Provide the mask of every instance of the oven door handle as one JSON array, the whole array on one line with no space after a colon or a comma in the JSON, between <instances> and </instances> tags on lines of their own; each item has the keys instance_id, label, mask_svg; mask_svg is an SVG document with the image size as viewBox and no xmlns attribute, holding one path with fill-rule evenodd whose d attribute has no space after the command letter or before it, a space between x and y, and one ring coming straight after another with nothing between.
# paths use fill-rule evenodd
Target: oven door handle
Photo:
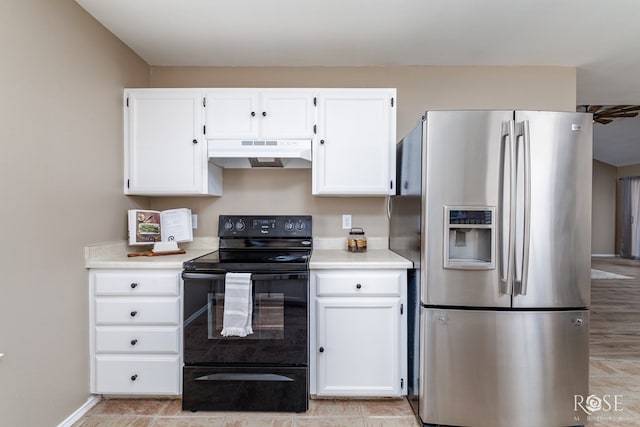
<instances>
[{"instance_id":1,"label":"oven door handle","mask_svg":"<svg viewBox=\"0 0 640 427\"><path fill-rule=\"evenodd\" d=\"M301 279L306 279L309 277L309 273L305 271L301 272L291 272L269 273L265 274L261 273L252 273L252 281L261 280L278 280ZM202 273L182 272L182 279L209 280L225 280L225 273Z\"/></svg>"},{"instance_id":2,"label":"oven door handle","mask_svg":"<svg viewBox=\"0 0 640 427\"><path fill-rule=\"evenodd\" d=\"M241 381L272 382L292 382L296 380L287 376L276 374L242 373L219 373L217 374L210 374L196 378L195 381Z\"/></svg>"}]
</instances>

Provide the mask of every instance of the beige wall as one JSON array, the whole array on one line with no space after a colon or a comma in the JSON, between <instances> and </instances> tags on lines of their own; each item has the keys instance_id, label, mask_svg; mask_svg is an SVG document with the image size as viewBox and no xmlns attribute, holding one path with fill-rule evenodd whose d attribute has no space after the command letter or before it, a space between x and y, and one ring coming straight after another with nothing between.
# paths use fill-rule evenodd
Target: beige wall
<instances>
[{"instance_id":1,"label":"beige wall","mask_svg":"<svg viewBox=\"0 0 640 427\"><path fill-rule=\"evenodd\" d=\"M574 68L527 67L304 67L151 67L152 87L397 87L397 138L401 137L414 127L426 109L529 109L575 111L576 88L576 74ZM353 214L353 226L362 226L370 237L388 237L385 198L344 198L311 196L311 172L307 170L292 171L288 170L261 171L257 170L224 170L224 194L221 198L192 199L166 198L152 199L152 207L159 209L186 206L199 214L199 226L194 235L217 235L217 215L222 214L255 213L285 214L289 213L312 214L314 218L314 235L326 237L343 237L347 235L341 228L341 215L345 213Z\"/></svg>"},{"instance_id":2,"label":"beige wall","mask_svg":"<svg viewBox=\"0 0 640 427\"><path fill-rule=\"evenodd\" d=\"M592 253L600 255L615 255L616 192L617 172L617 168L608 164L595 160L593 162L593 175L592 186L593 190L592 205Z\"/></svg>"},{"instance_id":3,"label":"beige wall","mask_svg":"<svg viewBox=\"0 0 640 427\"><path fill-rule=\"evenodd\" d=\"M593 166L593 192L592 215L592 253L598 255L612 255L619 254L620 246L621 197L622 186L619 178L630 176L640 176L640 164L620 167L616 167L594 159Z\"/></svg>"},{"instance_id":4,"label":"beige wall","mask_svg":"<svg viewBox=\"0 0 640 427\"><path fill-rule=\"evenodd\" d=\"M149 84L149 66L86 14L73 0L4 0L0 17L0 95L0 192L2 199L0 221L2 225L0 299L0 352L5 354L0 361L0 425L28 427L55 426L85 403L89 395L88 314L87 272L84 268L83 246L93 243L125 239L125 212L128 207L148 206L148 199L127 198L122 193L122 88L129 86L143 86Z\"/></svg>"},{"instance_id":5,"label":"beige wall","mask_svg":"<svg viewBox=\"0 0 640 427\"><path fill-rule=\"evenodd\" d=\"M635 164L637 165L631 165L619 167L617 170L617 174L618 178L621 178L631 176L640 176L640 164Z\"/></svg>"}]
</instances>

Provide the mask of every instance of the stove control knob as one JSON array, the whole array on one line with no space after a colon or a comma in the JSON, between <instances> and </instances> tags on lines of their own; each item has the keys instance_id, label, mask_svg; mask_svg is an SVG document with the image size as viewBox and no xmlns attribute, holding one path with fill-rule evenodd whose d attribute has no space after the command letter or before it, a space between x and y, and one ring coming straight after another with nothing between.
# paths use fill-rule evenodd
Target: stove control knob
<instances>
[{"instance_id":1,"label":"stove control knob","mask_svg":"<svg viewBox=\"0 0 640 427\"><path fill-rule=\"evenodd\" d=\"M233 229L234 226L232 222L229 219L224 225L225 230L229 231Z\"/></svg>"},{"instance_id":2,"label":"stove control knob","mask_svg":"<svg viewBox=\"0 0 640 427\"><path fill-rule=\"evenodd\" d=\"M286 231L292 231L294 227L293 223L290 220L285 223L284 227Z\"/></svg>"},{"instance_id":3,"label":"stove control knob","mask_svg":"<svg viewBox=\"0 0 640 427\"><path fill-rule=\"evenodd\" d=\"M235 225L236 230L239 231L243 231L245 228L245 223L241 220L239 220Z\"/></svg>"},{"instance_id":4,"label":"stove control knob","mask_svg":"<svg viewBox=\"0 0 640 427\"><path fill-rule=\"evenodd\" d=\"M298 222L296 225L296 229L301 231L305 229L305 223L303 222Z\"/></svg>"}]
</instances>

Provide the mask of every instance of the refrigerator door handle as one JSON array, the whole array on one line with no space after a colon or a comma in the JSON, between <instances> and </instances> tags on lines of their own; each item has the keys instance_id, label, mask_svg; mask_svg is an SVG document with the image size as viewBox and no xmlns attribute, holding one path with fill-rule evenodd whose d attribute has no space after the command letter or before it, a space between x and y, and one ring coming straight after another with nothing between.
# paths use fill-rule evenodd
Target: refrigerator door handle
<instances>
[{"instance_id":1,"label":"refrigerator door handle","mask_svg":"<svg viewBox=\"0 0 640 427\"><path fill-rule=\"evenodd\" d=\"M511 120L503 123L501 139L504 148L503 165L503 181L507 176L507 162L506 149L508 146L509 156L508 166L509 188L509 202L507 206L504 202L504 193L501 199L501 229L500 233L501 239L500 276L500 289L502 293L512 295L513 293L513 272L514 256L515 234L513 229L515 222L516 180L516 156L514 136L515 134L515 121ZM505 254L504 247L504 224L505 218L508 218L507 232L507 249ZM508 205L508 212L505 211ZM502 187L504 191L504 181Z\"/></svg>"},{"instance_id":2,"label":"refrigerator door handle","mask_svg":"<svg viewBox=\"0 0 640 427\"><path fill-rule=\"evenodd\" d=\"M524 167L524 200L523 243L523 252L521 274L522 274L519 294L526 295L528 282L527 283L529 262L530 234L531 208L531 165L530 140L529 121L525 120L522 124Z\"/></svg>"}]
</instances>

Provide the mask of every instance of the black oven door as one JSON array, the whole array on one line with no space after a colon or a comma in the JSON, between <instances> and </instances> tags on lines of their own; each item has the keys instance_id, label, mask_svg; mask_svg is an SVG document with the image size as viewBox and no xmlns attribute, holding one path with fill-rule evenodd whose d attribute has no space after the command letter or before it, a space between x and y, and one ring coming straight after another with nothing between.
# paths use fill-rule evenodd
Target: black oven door
<instances>
[{"instance_id":1,"label":"black oven door","mask_svg":"<svg viewBox=\"0 0 640 427\"><path fill-rule=\"evenodd\" d=\"M225 280L225 274L196 273L184 272L182 276L184 281L184 332L183 341L185 365L215 365L224 364L247 365L273 365L306 366L308 362L308 309L309 275L308 271L298 272L252 273L252 323L253 333L245 337L225 337L221 335L223 325Z\"/></svg>"}]
</instances>

